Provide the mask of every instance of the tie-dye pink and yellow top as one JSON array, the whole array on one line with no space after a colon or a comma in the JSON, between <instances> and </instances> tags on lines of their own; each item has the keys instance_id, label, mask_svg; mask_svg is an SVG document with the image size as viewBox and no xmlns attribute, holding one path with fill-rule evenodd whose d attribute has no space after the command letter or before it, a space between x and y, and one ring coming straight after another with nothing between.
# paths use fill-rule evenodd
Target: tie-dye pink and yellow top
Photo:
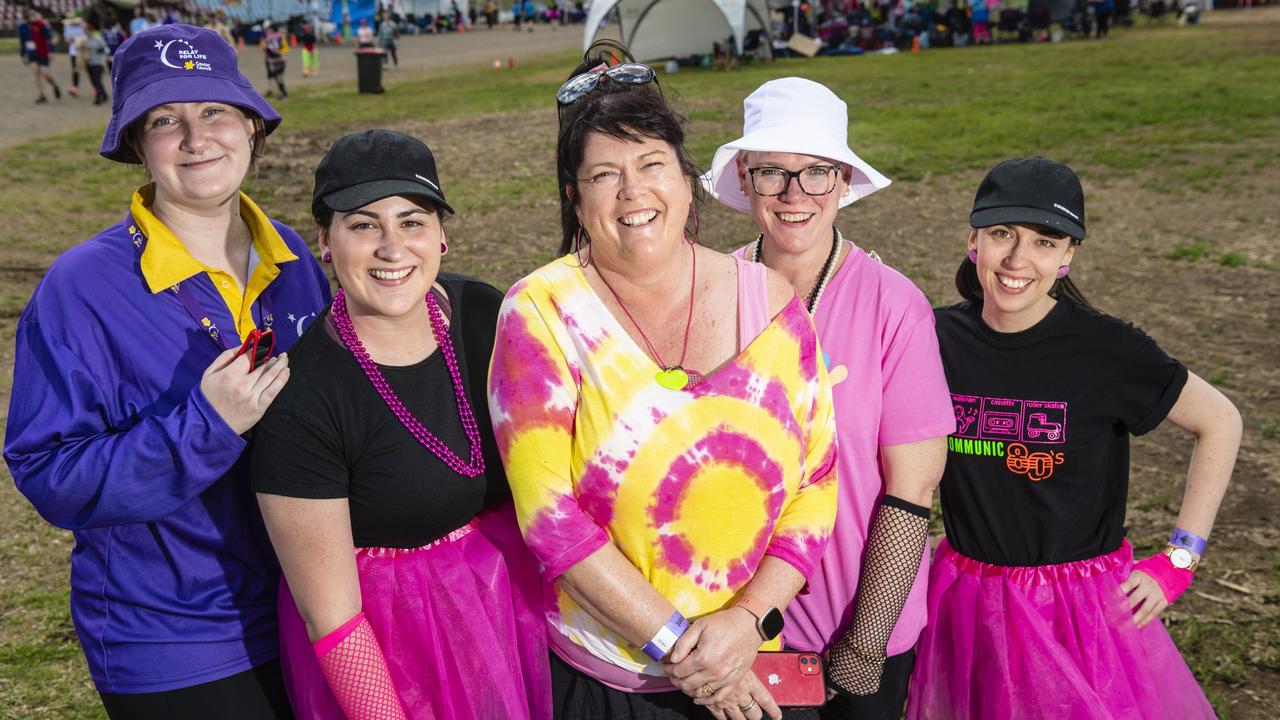
<instances>
[{"instance_id":1,"label":"tie-dye pink and yellow top","mask_svg":"<svg viewBox=\"0 0 1280 720\"><path fill-rule=\"evenodd\" d=\"M812 321L797 297L737 355L691 390L671 391L655 383L656 366L596 296L574 258L566 256L532 273L509 290L501 310L489 385L492 418L524 537L539 560L548 583L611 541L659 592L690 620L729 606L766 554L785 560L807 577L819 560L834 522L836 504L835 429L830 387ZM557 590L548 618L553 630L602 661L640 675L662 676L660 666Z\"/></svg>"}]
</instances>

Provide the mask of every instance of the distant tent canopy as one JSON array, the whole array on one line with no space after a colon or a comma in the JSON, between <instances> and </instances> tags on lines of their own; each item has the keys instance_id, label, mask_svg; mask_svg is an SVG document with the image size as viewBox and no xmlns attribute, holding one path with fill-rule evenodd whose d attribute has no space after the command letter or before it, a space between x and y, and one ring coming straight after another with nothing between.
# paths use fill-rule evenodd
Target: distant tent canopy
<instances>
[{"instance_id":1,"label":"distant tent canopy","mask_svg":"<svg viewBox=\"0 0 1280 720\"><path fill-rule=\"evenodd\" d=\"M767 42L769 12L767 0L596 0L590 6L584 33L583 47L585 52L595 38L602 22L614 8L618 10L621 39L639 61L646 62L667 58L711 53L714 44L732 38L738 52L742 52L745 39L751 31L762 31Z\"/></svg>"}]
</instances>

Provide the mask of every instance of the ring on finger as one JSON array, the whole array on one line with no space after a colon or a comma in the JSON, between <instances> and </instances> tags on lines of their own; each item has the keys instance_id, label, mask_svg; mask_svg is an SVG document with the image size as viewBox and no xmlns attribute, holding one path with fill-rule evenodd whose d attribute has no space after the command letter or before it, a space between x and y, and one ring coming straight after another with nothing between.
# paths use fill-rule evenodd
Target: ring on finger
<instances>
[{"instance_id":1,"label":"ring on finger","mask_svg":"<svg viewBox=\"0 0 1280 720\"><path fill-rule=\"evenodd\" d=\"M744 705L741 705L737 708L744 714L754 709L757 705L756 701L753 698L750 702Z\"/></svg>"},{"instance_id":2,"label":"ring on finger","mask_svg":"<svg viewBox=\"0 0 1280 720\"><path fill-rule=\"evenodd\" d=\"M704 683L701 688L701 691L704 696L709 696L713 695L715 691L709 683Z\"/></svg>"}]
</instances>

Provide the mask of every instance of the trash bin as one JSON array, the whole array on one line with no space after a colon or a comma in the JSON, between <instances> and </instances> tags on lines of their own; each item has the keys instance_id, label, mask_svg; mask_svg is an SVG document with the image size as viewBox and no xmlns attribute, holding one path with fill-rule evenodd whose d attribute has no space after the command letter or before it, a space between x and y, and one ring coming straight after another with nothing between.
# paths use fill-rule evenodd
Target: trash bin
<instances>
[{"instance_id":1,"label":"trash bin","mask_svg":"<svg viewBox=\"0 0 1280 720\"><path fill-rule=\"evenodd\" d=\"M378 94L384 92L382 85L382 75L384 50L377 48L361 48L355 51L357 62L358 93L371 93Z\"/></svg>"}]
</instances>

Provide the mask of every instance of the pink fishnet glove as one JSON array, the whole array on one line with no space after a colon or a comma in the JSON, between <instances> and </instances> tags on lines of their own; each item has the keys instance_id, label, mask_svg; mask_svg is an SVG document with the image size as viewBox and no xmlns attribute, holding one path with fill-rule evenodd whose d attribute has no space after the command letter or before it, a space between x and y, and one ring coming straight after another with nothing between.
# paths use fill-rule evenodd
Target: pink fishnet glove
<instances>
[{"instance_id":1,"label":"pink fishnet glove","mask_svg":"<svg viewBox=\"0 0 1280 720\"><path fill-rule=\"evenodd\" d=\"M386 662L375 634L362 611L346 623L313 644L322 671L335 698L349 720L408 720L399 702Z\"/></svg>"},{"instance_id":2,"label":"pink fishnet glove","mask_svg":"<svg viewBox=\"0 0 1280 720\"><path fill-rule=\"evenodd\" d=\"M1144 573L1151 577L1161 589L1168 603L1172 605L1191 584L1194 574L1191 570L1178 568L1173 565L1168 555L1160 552L1135 564L1133 569Z\"/></svg>"}]
</instances>

